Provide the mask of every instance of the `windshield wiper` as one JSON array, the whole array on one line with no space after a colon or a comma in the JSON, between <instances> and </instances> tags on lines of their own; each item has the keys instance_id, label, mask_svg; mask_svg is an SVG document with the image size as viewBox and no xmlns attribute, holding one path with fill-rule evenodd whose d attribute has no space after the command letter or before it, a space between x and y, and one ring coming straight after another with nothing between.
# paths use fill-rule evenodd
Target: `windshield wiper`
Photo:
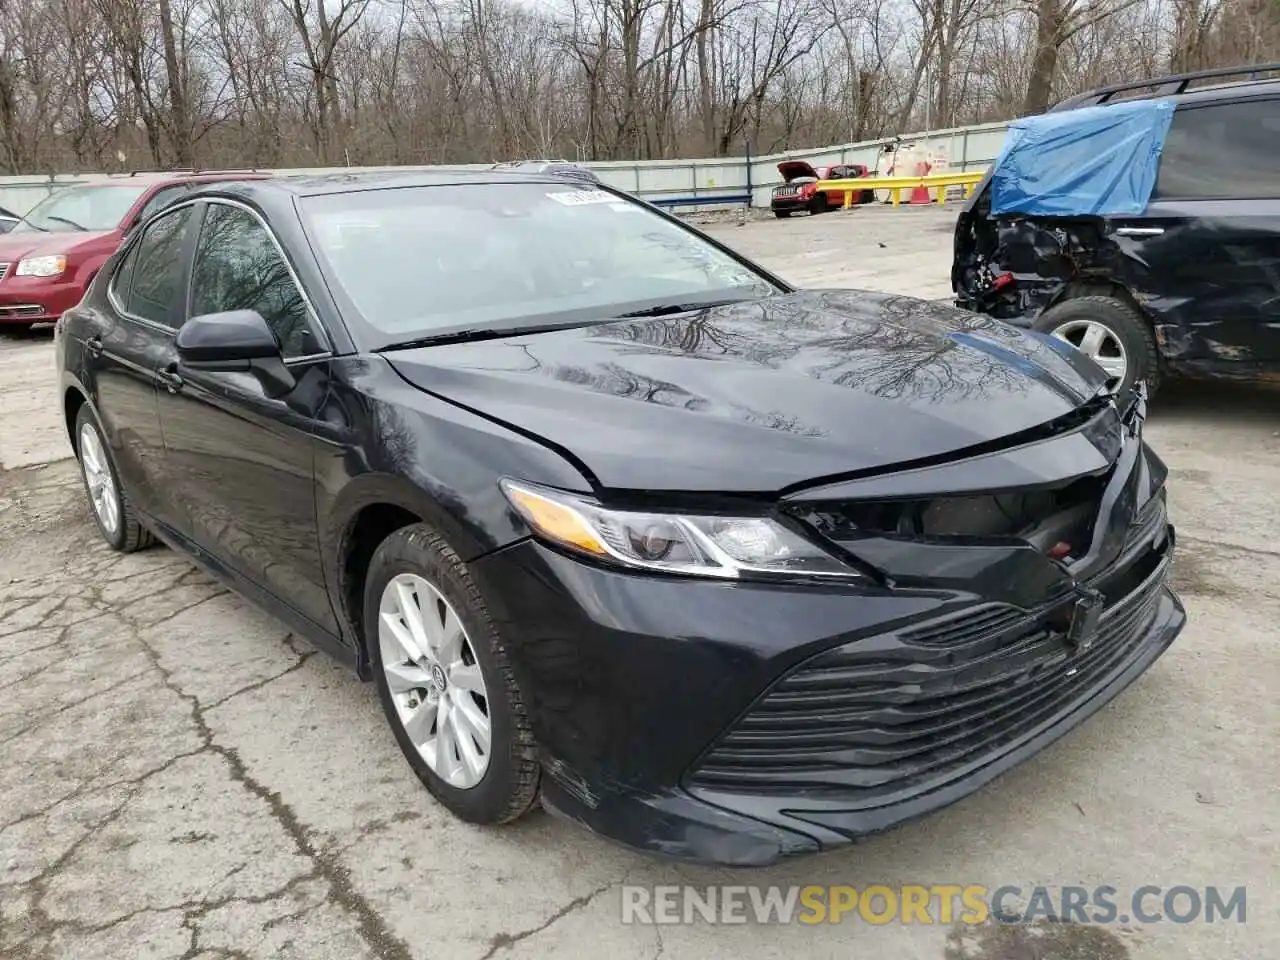
<instances>
[{"instance_id":1,"label":"windshield wiper","mask_svg":"<svg viewBox=\"0 0 1280 960\"><path fill-rule=\"evenodd\" d=\"M498 339L525 334L556 331L594 325L601 322L597 319L581 320L548 324L499 327L483 327L444 331L390 344L378 348L372 352L378 353L463 342L469 342Z\"/></svg>"},{"instance_id":2,"label":"windshield wiper","mask_svg":"<svg viewBox=\"0 0 1280 960\"><path fill-rule=\"evenodd\" d=\"M88 232L88 228L74 221L64 217L46 214L44 219L49 220L56 221L67 224L78 230Z\"/></svg>"},{"instance_id":3,"label":"windshield wiper","mask_svg":"<svg viewBox=\"0 0 1280 960\"><path fill-rule=\"evenodd\" d=\"M47 228L42 227L27 219L27 217L19 214L12 215L21 222L26 224L36 231L43 232L49 232Z\"/></svg>"},{"instance_id":4,"label":"windshield wiper","mask_svg":"<svg viewBox=\"0 0 1280 960\"><path fill-rule=\"evenodd\" d=\"M623 313L616 315L615 319L646 318L667 316L738 303L746 302L752 298L733 298L689 303L664 303Z\"/></svg>"}]
</instances>

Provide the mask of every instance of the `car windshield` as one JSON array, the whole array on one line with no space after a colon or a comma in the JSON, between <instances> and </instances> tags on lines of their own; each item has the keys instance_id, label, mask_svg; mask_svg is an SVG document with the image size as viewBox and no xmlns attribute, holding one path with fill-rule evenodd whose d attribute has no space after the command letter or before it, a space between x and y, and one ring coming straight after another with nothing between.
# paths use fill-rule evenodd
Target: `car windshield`
<instances>
[{"instance_id":1,"label":"car windshield","mask_svg":"<svg viewBox=\"0 0 1280 960\"><path fill-rule=\"evenodd\" d=\"M687 229L620 195L576 183L532 183L409 187L307 197L302 204L306 227L336 291L370 330L365 331L369 349L455 331L533 327L560 322L603 321L621 314L664 306L755 299L777 292L773 283Z\"/></svg>"},{"instance_id":2,"label":"car windshield","mask_svg":"<svg viewBox=\"0 0 1280 960\"><path fill-rule=\"evenodd\" d=\"M116 229L137 200L146 192L146 185L91 185L68 187L51 195L25 214L25 222L19 222L11 232L54 232L107 231Z\"/></svg>"}]
</instances>

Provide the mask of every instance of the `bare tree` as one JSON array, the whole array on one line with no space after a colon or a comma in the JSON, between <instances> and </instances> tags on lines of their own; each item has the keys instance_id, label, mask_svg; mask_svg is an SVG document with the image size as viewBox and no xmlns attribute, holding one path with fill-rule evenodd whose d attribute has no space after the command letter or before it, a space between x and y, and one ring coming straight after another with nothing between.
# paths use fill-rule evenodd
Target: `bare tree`
<instances>
[{"instance_id":1,"label":"bare tree","mask_svg":"<svg viewBox=\"0 0 1280 960\"><path fill-rule=\"evenodd\" d=\"M1280 60L1280 8L1271 0L553 0L532 6L517 0L0 0L0 170L11 173L129 169L138 166L312 166L334 164L489 162L521 156L642 159L734 154L749 137L759 152L889 136L1043 110L1054 98L1099 84L1204 66Z\"/></svg>"}]
</instances>

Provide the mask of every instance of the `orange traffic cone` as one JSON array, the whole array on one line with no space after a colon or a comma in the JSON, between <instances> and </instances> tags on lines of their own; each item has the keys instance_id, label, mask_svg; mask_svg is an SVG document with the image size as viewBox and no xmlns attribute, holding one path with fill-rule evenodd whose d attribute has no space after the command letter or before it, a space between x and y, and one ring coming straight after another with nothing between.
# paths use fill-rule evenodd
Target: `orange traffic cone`
<instances>
[{"instance_id":1,"label":"orange traffic cone","mask_svg":"<svg viewBox=\"0 0 1280 960\"><path fill-rule=\"evenodd\" d=\"M932 202L928 187L918 186L912 189L909 203L914 205L923 204L927 204ZM927 176L931 170L931 164L925 162L917 163L916 170L916 176Z\"/></svg>"}]
</instances>

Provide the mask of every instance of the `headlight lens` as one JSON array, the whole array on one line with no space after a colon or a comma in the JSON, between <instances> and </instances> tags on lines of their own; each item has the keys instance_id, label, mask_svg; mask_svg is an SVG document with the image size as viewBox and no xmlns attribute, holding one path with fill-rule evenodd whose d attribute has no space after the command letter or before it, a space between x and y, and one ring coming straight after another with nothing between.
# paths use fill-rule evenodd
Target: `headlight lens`
<instances>
[{"instance_id":1,"label":"headlight lens","mask_svg":"<svg viewBox=\"0 0 1280 960\"><path fill-rule=\"evenodd\" d=\"M58 275L64 272L66 268L66 255L51 255L21 260L15 272L17 276L48 277Z\"/></svg>"},{"instance_id":2,"label":"headlight lens","mask_svg":"<svg viewBox=\"0 0 1280 960\"><path fill-rule=\"evenodd\" d=\"M803 537L768 517L704 516L608 509L585 497L506 479L499 482L509 502L541 538L583 554L637 568L674 573L731 579L754 575L788 575L858 578L860 574Z\"/></svg>"}]
</instances>

